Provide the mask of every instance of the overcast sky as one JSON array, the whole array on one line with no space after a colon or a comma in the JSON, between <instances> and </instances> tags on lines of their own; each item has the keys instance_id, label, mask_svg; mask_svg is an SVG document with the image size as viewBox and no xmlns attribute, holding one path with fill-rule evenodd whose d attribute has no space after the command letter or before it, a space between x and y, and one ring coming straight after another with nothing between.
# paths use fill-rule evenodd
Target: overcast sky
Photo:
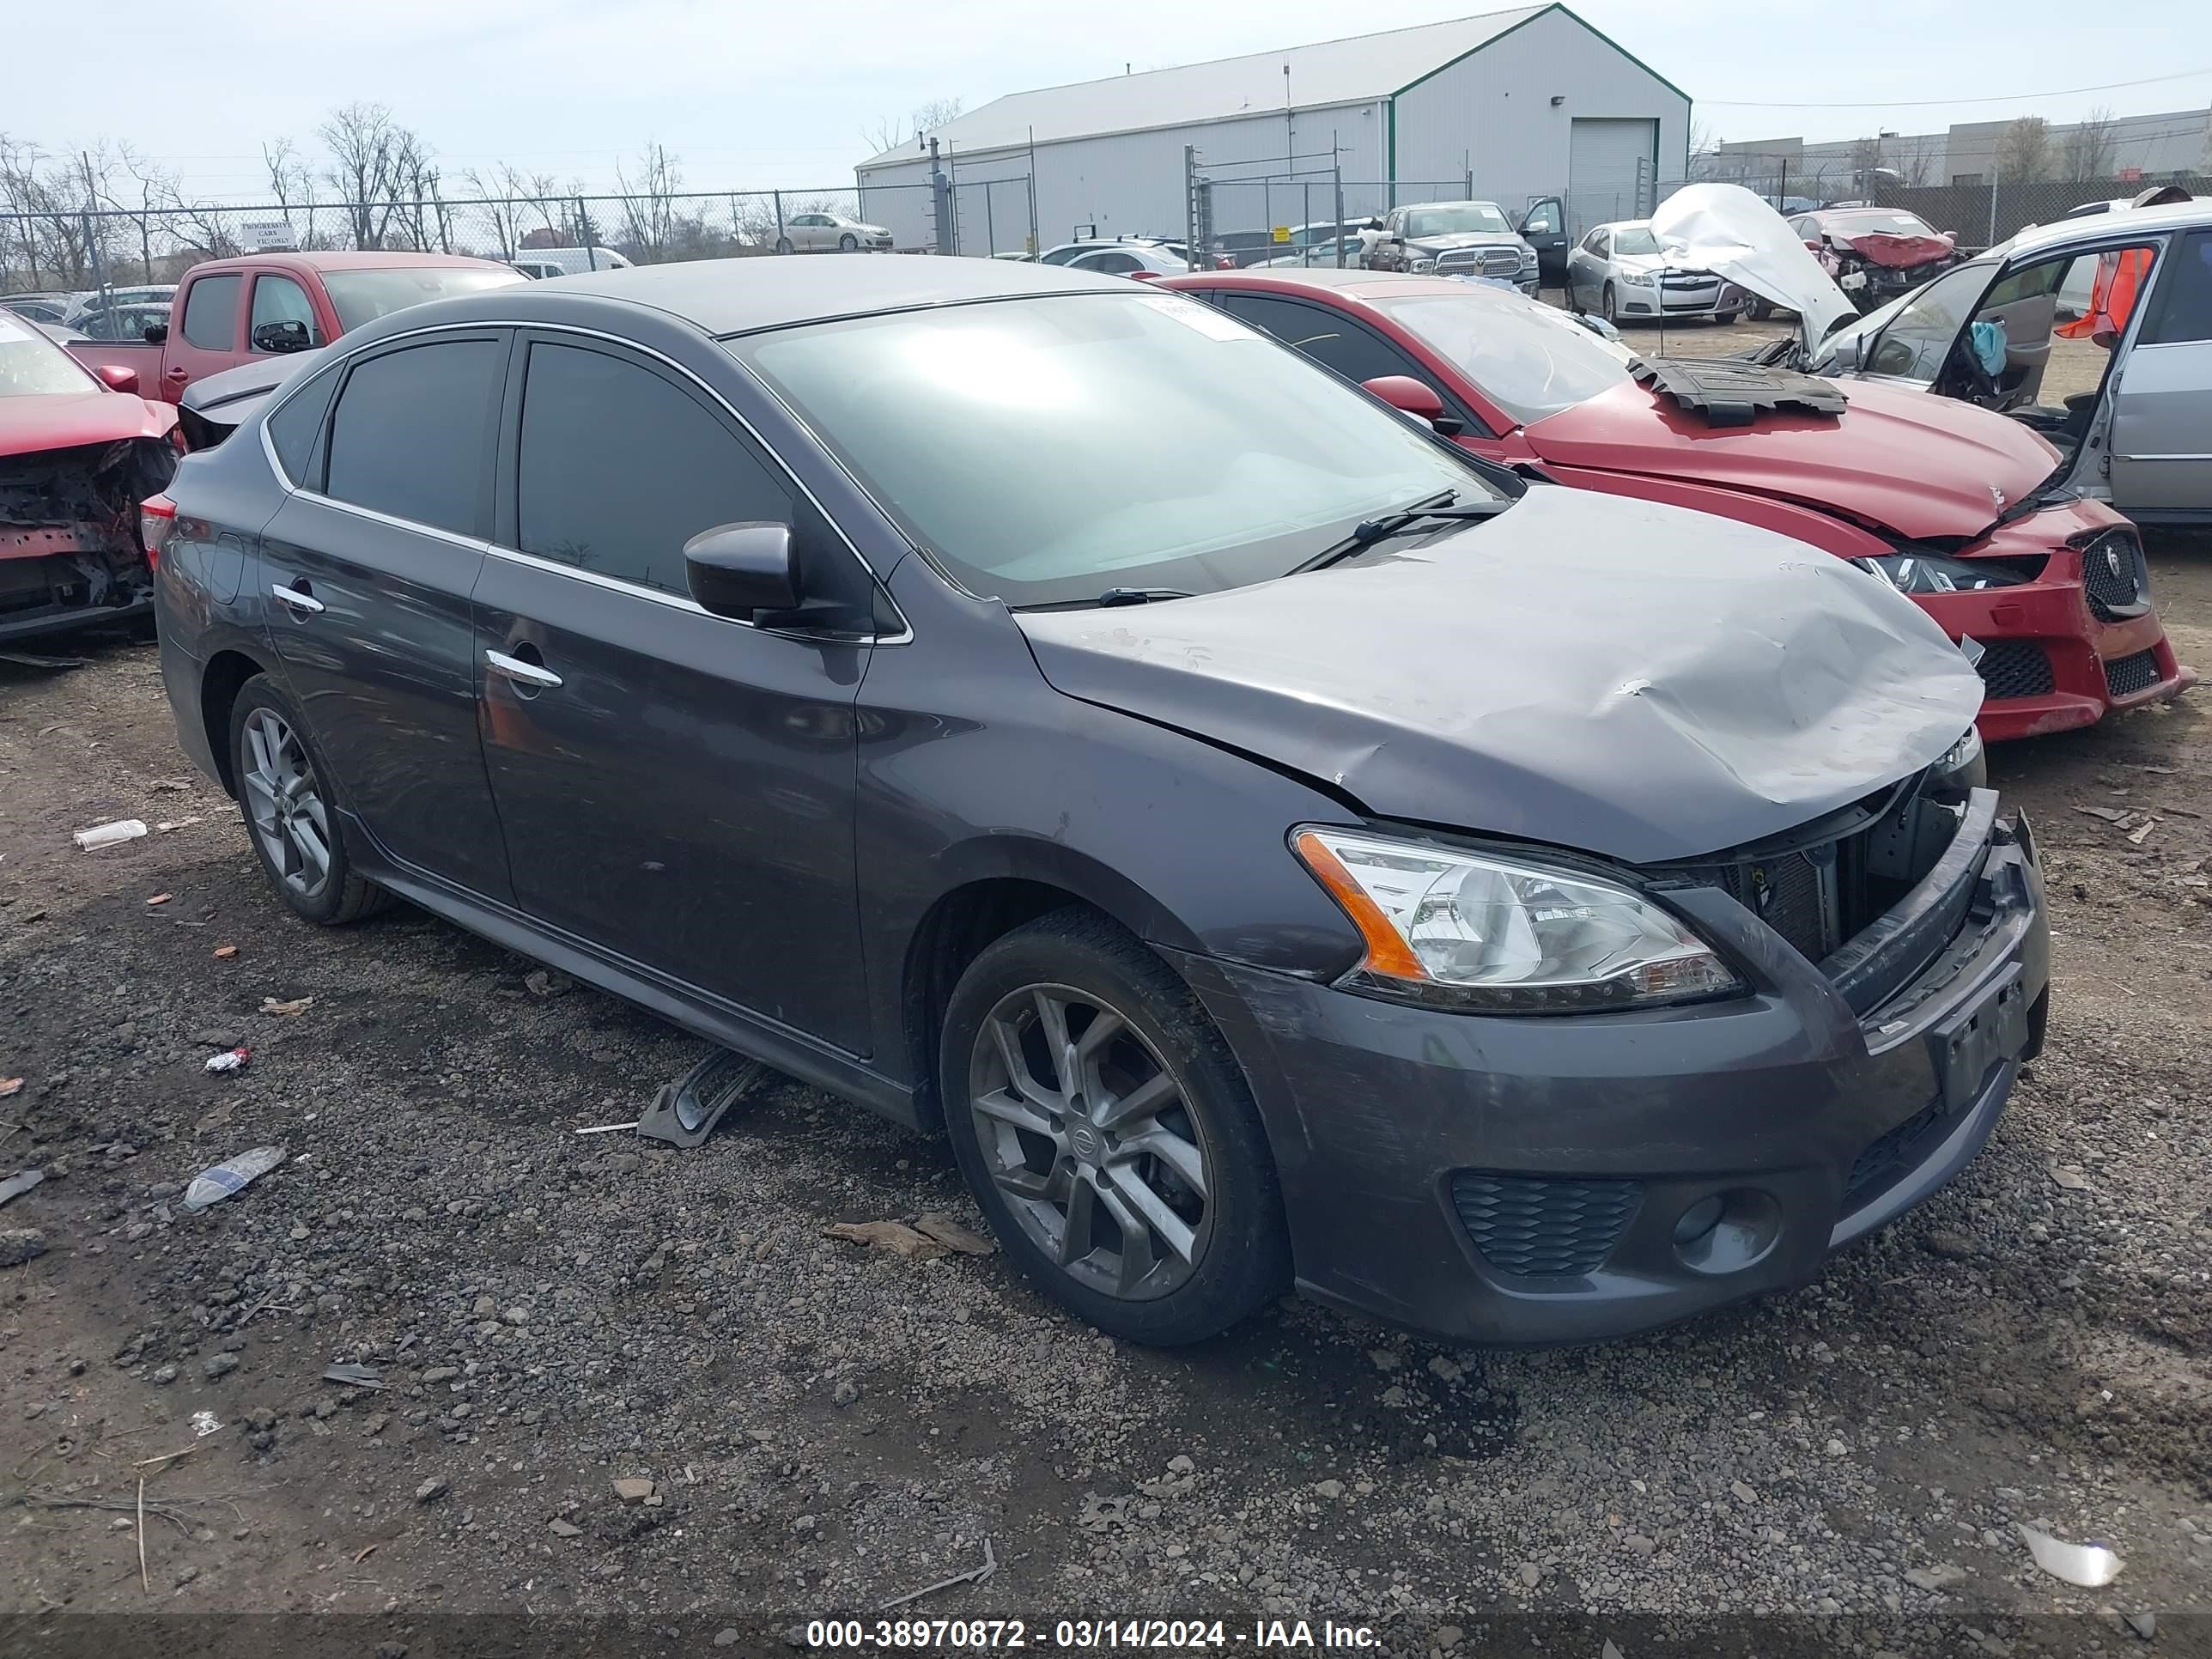
<instances>
[{"instance_id":1,"label":"overcast sky","mask_svg":"<svg viewBox=\"0 0 2212 1659\"><path fill-rule=\"evenodd\" d=\"M1006 92L1279 46L1497 9L1477 0L1371 0L1357 9L1316 0L1116 0L1081 7L1028 0L845 0L813 4L708 0L403 0L307 9L289 0L139 0L121 32L88 27L88 14L63 5L23 6L9 21L0 131L56 149L122 139L177 167L188 194L244 200L265 196L261 142L286 135L307 149L325 110L352 100L379 100L428 137L449 174L501 161L596 187L611 184L617 158L658 140L679 157L687 188L848 184L867 130L934 98L957 97L972 109ZM2190 109L2212 100L2212 8L2197 0L2133 0L2108 10L2045 0L1577 0L1578 13L1692 95L1701 132L1730 139L1938 131L1954 121L2036 113L2063 122L2103 104L2123 114ZM2045 97L2063 89L2155 76L2160 82ZM54 73L22 73L46 58Z\"/></svg>"}]
</instances>

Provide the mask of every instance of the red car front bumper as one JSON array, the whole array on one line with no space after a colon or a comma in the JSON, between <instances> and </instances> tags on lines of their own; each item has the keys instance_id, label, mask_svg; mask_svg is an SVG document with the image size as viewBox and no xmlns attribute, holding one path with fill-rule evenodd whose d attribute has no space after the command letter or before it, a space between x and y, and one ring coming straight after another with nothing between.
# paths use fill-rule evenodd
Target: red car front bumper
<instances>
[{"instance_id":1,"label":"red car front bumper","mask_svg":"<svg viewBox=\"0 0 2212 1659\"><path fill-rule=\"evenodd\" d=\"M2084 541L2110 530L2128 528L2126 520L2099 503L2078 502L2041 511L1997 530L1957 556L1965 558L2048 556L2042 574L2032 581L2001 588L1913 596L1953 639L1972 638L1984 648L1978 667L1989 688L1978 726L1985 743L2041 735L2093 725L2110 712L2172 698L2197 683L2197 672L2179 663L2142 581L2142 609L2095 601L2084 568ZM2096 592L2106 597L2108 585L2100 580Z\"/></svg>"}]
</instances>

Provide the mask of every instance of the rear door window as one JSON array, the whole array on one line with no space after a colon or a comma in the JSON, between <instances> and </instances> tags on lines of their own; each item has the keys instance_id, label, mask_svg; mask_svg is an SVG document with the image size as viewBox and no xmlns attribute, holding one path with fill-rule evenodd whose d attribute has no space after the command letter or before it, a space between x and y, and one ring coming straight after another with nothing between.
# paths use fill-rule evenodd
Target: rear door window
<instances>
[{"instance_id":1,"label":"rear door window","mask_svg":"<svg viewBox=\"0 0 2212 1659\"><path fill-rule=\"evenodd\" d=\"M235 331L242 275L228 274L200 278L191 284L186 296L182 330L184 342L198 349L219 351L232 350L235 345Z\"/></svg>"},{"instance_id":2,"label":"rear door window","mask_svg":"<svg viewBox=\"0 0 2212 1659\"><path fill-rule=\"evenodd\" d=\"M2158 290L2155 313L2148 319L2138 344L2167 344L2212 341L2212 232L2194 231L2181 243Z\"/></svg>"},{"instance_id":3,"label":"rear door window","mask_svg":"<svg viewBox=\"0 0 2212 1659\"><path fill-rule=\"evenodd\" d=\"M322 374L272 413L266 422L268 434L285 474L295 486L320 491L320 459L316 446L339 374L334 370Z\"/></svg>"},{"instance_id":4,"label":"rear door window","mask_svg":"<svg viewBox=\"0 0 2212 1659\"><path fill-rule=\"evenodd\" d=\"M404 347L356 364L338 396L329 438L325 495L412 523L474 538L484 534L495 416L505 362L505 341L496 336Z\"/></svg>"},{"instance_id":5,"label":"rear door window","mask_svg":"<svg viewBox=\"0 0 2212 1659\"><path fill-rule=\"evenodd\" d=\"M537 341L530 345L520 434L517 526L520 550L610 578L688 596L683 545L702 530L734 522L794 522L794 500L789 481L693 392L632 359L592 349Z\"/></svg>"}]
</instances>

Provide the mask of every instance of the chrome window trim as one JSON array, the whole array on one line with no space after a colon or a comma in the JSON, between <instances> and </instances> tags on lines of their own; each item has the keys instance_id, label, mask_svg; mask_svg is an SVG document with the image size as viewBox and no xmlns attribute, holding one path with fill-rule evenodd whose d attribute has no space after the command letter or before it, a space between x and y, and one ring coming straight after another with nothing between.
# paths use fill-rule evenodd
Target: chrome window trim
<instances>
[{"instance_id":1,"label":"chrome window trim","mask_svg":"<svg viewBox=\"0 0 2212 1659\"><path fill-rule=\"evenodd\" d=\"M591 572L504 546L493 539L462 537L438 526L419 524L311 490L292 481L281 465L268 432L269 420L324 372L346 373L356 356L401 341L441 334L511 329L568 334L603 341L653 360L672 370L706 395L734 422L815 509L862 568L900 622L895 634L841 634L767 628L738 618L714 617L715 621L779 636L807 641L896 646L912 641L913 629L881 575L811 490L738 410L692 370L654 349L621 336L575 325L525 320L481 320L427 326L380 337L318 369L261 414L258 426L264 457L285 493L386 525L432 537L515 562L574 578L609 590L710 617L714 616L687 596ZM832 452L802 422L801 428L844 471ZM757 386L763 384L732 356L728 360Z\"/></svg>"}]
</instances>

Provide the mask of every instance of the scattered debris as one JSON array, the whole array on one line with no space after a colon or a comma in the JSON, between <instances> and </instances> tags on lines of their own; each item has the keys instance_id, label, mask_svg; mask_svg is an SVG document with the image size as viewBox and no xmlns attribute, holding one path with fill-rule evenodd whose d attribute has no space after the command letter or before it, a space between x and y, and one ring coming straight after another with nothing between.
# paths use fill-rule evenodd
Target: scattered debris
<instances>
[{"instance_id":1,"label":"scattered debris","mask_svg":"<svg viewBox=\"0 0 2212 1659\"><path fill-rule=\"evenodd\" d=\"M612 1486L617 1497L625 1503L643 1504L654 1495L655 1483L650 1477L622 1477L612 1480Z\"/></svg>"},{"instance_id":2,"label":"scattered debris","mask_svg":"<svg viewBox=\"0 0 2212 1659\"><path fill-rule=\"evenodd\" d=\"M2096 1588L2110 1583L2116 1578L2125 1563L2113 1551L2101 1544L2079 1545L2064 1541L2016 1522L2015 1528L2028 1547L2036 1565L2045 1572L2078 1587Z\"/></svg>"},{"instance_id":3,"label":"scattered debris","mask_svg":"<svg viewBox=\"0 0 2212 1659\"><path fill-rule=\"evenodd\" d=\"M222 1425L211 1411L203 1410L193 1413L190 1419L190 1425L198 1437L204 1437L221 1431Z\"/></svg>"},{"instance_id":4,"label":"scattered debris","mask_svg":"<svg viewBox=\"0 0 2212 1659\"><path fill-rule=\"evenodd\" d=\"M219 1352L203 1361L203 1373L210 1380L215 1380L237 1369L240 1363L238 1357L234 1352Z\"/></svg>"},{"instance_id":5,"label":"scattered debris","mask_svg":"<svg viewBox=\"0 0 2212 1659\"><path fill-rule=\"evenodd\" d=\"M143 1473L138 1476L137 1513L137 1548L142 1579L142 1588L145 1594L150 1595L150 1582L149 1578L144 1540L145 1537L144 1516L145 1510L145 1477Z\"/></svg>"},{"instance_id":6,"label":"scattered debris","mask_svg":"<svg viewBox=\"0 0 2212 1659\"><path fill-rule=\"evenodd\" d=\"M183 1206L190 1211L204 1208L233 1194L283 1163L288 1153L283 1146L263 1146L203 1171L189 1183L182 1199Z\"/></svg>"},{"instance_id":7,"label":"scattered debris","mask_svg":"<svg viewBox=\"0 0 2212 1659\"><path fill-rule=\"evenodd\" d=\"M2076 803L2073 810L2116 825L2124 823L2132 817L2132 813L2120 810Z\"/></svg>"},{"instance_id":8,"label":"scattered debris","mask_svg":"<svg viewBox=\"0 0 2212 1659\"><path fill-rule=\"evenodd\" d=\"M105 823L75 832L72 839L80 850L93 851L144 836L148 832L146 824L140 819L126 819Z\"/></svg>"},{"instance_id":9,"label":"scattered debris","mask_svg":"<svg viewBox=\"0 0 2212 1659\"><path fill-rule=\"evenodd\" d=\"M310 995L287 1000L281 1000L273 997L264 997L260 1006L260 1012L267 1016L296 1017L307 1012L313 1004L315 999Z\"/></svg>"},{"instance_id":10,"label":"scattered debris","mask_svg":"<svg viewBox=\"0 0 2212 1659\"><path fill-rule=\"evenodd\" d=\"M24 1085L25 1079L19 1077L0 1079L0 1098L9 1097L19 1092Z\"/></svg>"},{"instance_id":11,"label":"scattered debris","mask_svg":"<svg viewBox=\"0 0 2212 1659\"><path fill-rule=\"evenodd\" d=\"M975 1231L953 1218L941 1212L926 1212L918 1217L915 1224L916 1230L953 1250L963 1254L982 1255L994 1254L997 1248L994 1241Z\"/></svg>"},{"instance_id":12,"label":"scattered debris","mask_svg":"<svg viewBox=\"0 0 2212 1659\"><path fill-rule=\"evenodd\" d=\"M212 954L216 959L228 959L236 956L239 951L239 946L234 944L224 944L215 948Z\"/></svg>"},{"instance_id":13,"label":"scattered debris","mask_svg":"<svg viewBox=\"0 0 2212 1659\"><path fill-rule=\"evenodd\" d=\"M52 657L11 649L0 650L0 660L26 666L45 669L71 669L88 665L88 659Z\"/></svg>"},{"instance_id":14,"label":"scattered debris","mask_svg":"<svg viewBox=\"0 0 2212 1659\"><path fill-rule=\"evenodd\" d=\"M946 1255L946 1245L902 1223L887 1219L864 1223L836 1223L824 1230L828 1236L885 1250L905 1259L928 1260Z\"/></svg>"},{"instance_id":15,"label":"scattered debris","mask_svg":"<svg viewBox=\"0 0 2212 1659\"><path fill-rule=\"evenodd\" d=\"M166 1467L168 1463L192 1454L201 1449L197 1442L179 1450L135 1462L131 1468L142 1470L151 1468Z\"/></svg>"},{"instance_id":16,"label":"scattered debris","mask_svg":"<svg viewBox=\"0 0 2212 1659\"><path fill-rule=\"evenodd\" d=\"M251 1060L251 1050L249 1046L242 1044L210 1056L204 1064L204 1071L212 1073L226 1073L243 1070Z\"/></svg>"},{"instance_id":17,"label":"scattered debris","mask_svg":"<svg viewBox=\"0 0 2212 1659\"><path fill-rule=\"evenodd\" d=\"M981 1584L994 1575L998 1565L991 1541L988 1536L984 1540L984 1559L978 1567L956 1574L879 1603L878 1612L906 1605L941 1590L966 1583Z\"/></svg>"},{"instance_id":18,"label":"scattered debris","mask_svg":"<svg viewBox=\"0 0 2212 1659\"><path fill-rule=\"evenodd\" d=\"M155 791L167 793L181 793L188 791L191 787L189 781L172 779L154 780L150 787Z\"/></svg>"},{"instance_id":19,"label":"scattered debris","mask_svg":"<svg viewBox=\"0 0 2212 1659\"><path fill-rule=\"evenodd\" d=\"M448 1483L445 1479L434 1477L422 1483L416 1490L414 1495L415 1501L419 1504L430 1503L444 1496L448 1489Z\"/></svg>"},{"instance_id":20,"label":"scattered debris","mask_svg":"<svg viewBox=\"0 0 2212 1659\"><path fill-rule=\"evenodd\" d=\"M580 1536L583 1528L561 1517L555 1517L549 1523L549 1530L557 1536L565 1538Z\"/></svg>"},{"instance_id":21,"label":"scattered debris","mask_svg":"<svg viewBox=\"0 0 2212 1659\"><path fill-rule=\"evenodd\" d=\"M2154 1612L2146 1611L2124 1615L2124 1621L2133 1634L2145 1642L2152 1641L2155 1635L2157 1621Z\"/></svg>"},{"instance_id":22,"label":"scattered debris","mask_svg":"<svg viewBox=\"0 0 2212 1659\"><path fill-rule=\"evenodd\" d=\"M46 1178L44 1169L28 1169L0 1182L0 1206L40 1185Z\"/></svg>"},{"instance_id":23,"label":"scattered debris","mask_svg":"<svg viewBox=\"0 0 2212 1659\"><path fill-rule=\"evenodd\" d=\"M640 1127L638 1120L623 1122L577 1127L573 1133L578 1135L592 1135L635 1130Z\"/></svg>"},{"instance_id":24,"label":"scattered debris","mask_svg":"<svg viewBox=\"0 0 2212 1659\"><path fill-rule=\"evenodd\" d=\"M0 1268L21 1266L47 1253L48 1247L43 1234L35 1229L0 1229Z\"/></svg>"},{"instance_id":25,"label":"scattered debris","mask_svg":"<svg viewBox=\"0 0 2212 1659\"><path fill-rule=\"evenodd\" d=\"M357 1364L332 1364L322 1374L323 1380L357 1388L381 1390L387 1387L379 1370L373 1367Z\"/></svg>"},{"instance_id":26,"label":"scattered debris","mask_svg":"<svg viewBox=\"0 0 2212 1659\"><path fill-rule=\"evenodd\" d=\"M201 818L196 815L173 821L161 821L155 824L157 833L167 834L201 823Z\"/></svg>"},{"instance_id":27,"label":"scattered debris","mask_svg":"<svg viewBox=\"0 0 2212 1659\"><path fill-rule=\"evenodd\" d=\"M149 896L146 902L149 907L157 907L168 903L173 896L170 893L163 892Z\"/></svg>"},{"instance_id":28,"label":"scattered debris","mask_svg":"<svg viewBox=\"0 0 2212 1659\"><path fill-rule=\"evenodd\" d=\"M674 1082L663 1085L637 1123L637 1133L686 1151L702 1144L726 1109L746 1094L767 1072L757 1060L719 1048Z\"/></svg>"},{"instance_id":29,"label":"scattered debris","mask_svg":"<svg viewBox=\"0 0 2212 1659\"><path fill-rule=\"evenodd\" d=\"M557 997L577 988L577 981L565 974L555 969L541 968L525 975L524 981L525 987L532 995L542 999Z\"/></svg>"},{"instance_id":30,"label":"scattered debris","mask_svg":"<svg viewBox=\"0 0 2212 1659\"><path fill-rule=\"evenodd\" d=\"M1966 1582L1968 1577L1965 1569L1953 1563L1943 1563L1932 1567L1910 1569L1904 1575L1905 1580L1917 1588L1932 1592L1948 1590Z\"/></svg>"},{"instance_id":31,"label":"scattered debris","mask_svg":"<svg viewBox=\"0 0 2212 1659\"><path fill-rule=\"evenodd\" d=\"M2092 1182L2077 1170L2064 1166L2054 1167L2049 1173L2052 1182L2061 1188L2070 1191L2092 1191Z\"/></svg>"},{"instance_id":32,"label":"scattered debris","mask_svg":"<svg viewBox=\"0 0 2212 1659\"><path fill-rule=\"evenodd\" d=\"M2154 817L2148 817L2142 824L2127 834L2125 839L2132 844L2141 846L2160 820Z\"/></svg>"}]
</instances>

